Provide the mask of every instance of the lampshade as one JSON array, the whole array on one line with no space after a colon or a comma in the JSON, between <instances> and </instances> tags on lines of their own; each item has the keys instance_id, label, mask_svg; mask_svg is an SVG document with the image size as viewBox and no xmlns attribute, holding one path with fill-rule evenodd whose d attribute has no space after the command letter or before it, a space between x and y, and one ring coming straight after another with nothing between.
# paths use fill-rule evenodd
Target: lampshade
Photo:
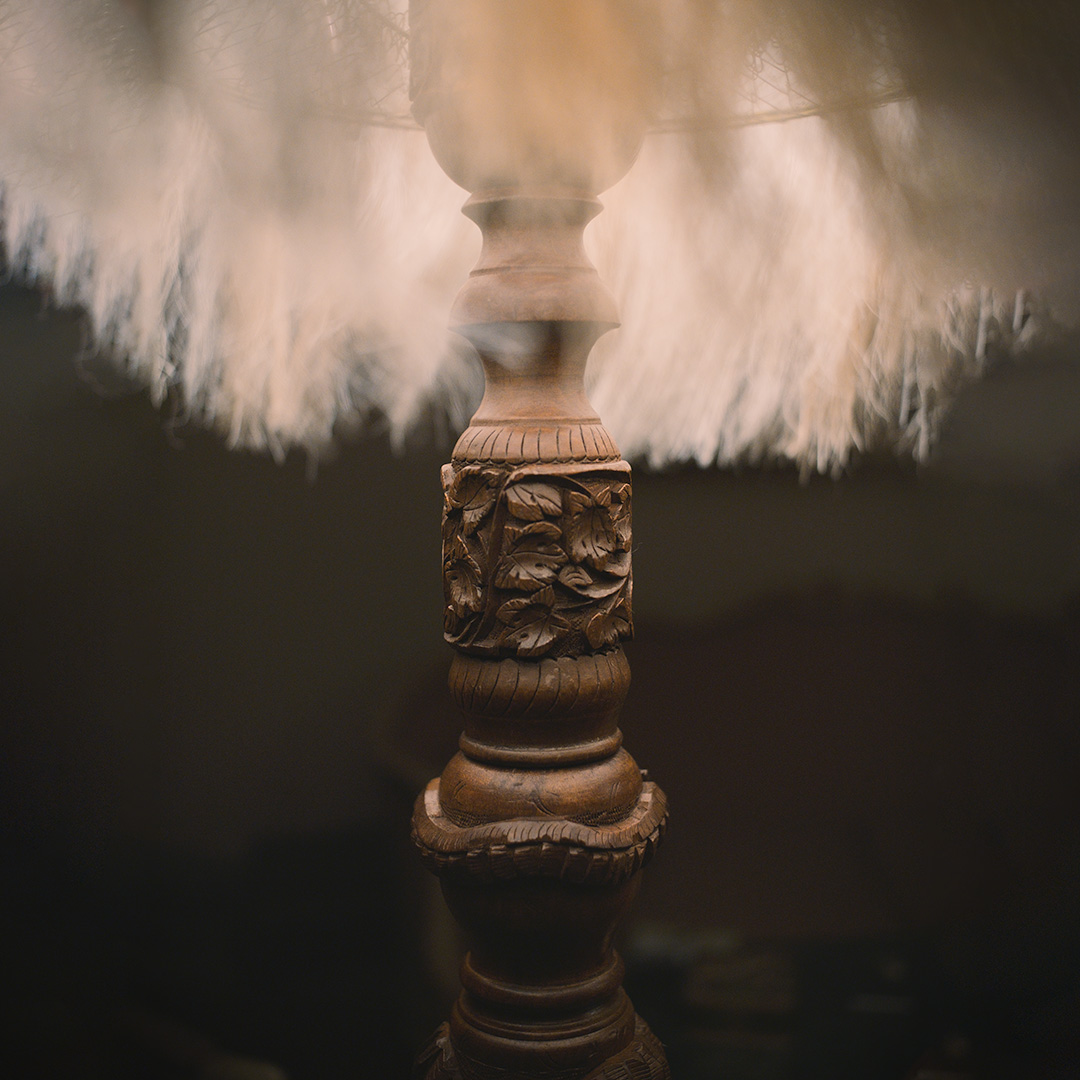
<instances>
[{"instance_id":1,"label":"lampshade","mask_svg":"<svg viewBox=\"0 0 1080 1080\"><path fill-rule=\"evenodd\" d=\"M884 444L924 457L954 386L1075 318L1079 17L1044 0L1018 11L1004 3L697 0L409 0L295 0L0 0L0 214L7 267L86 313L87 344L188 416L220 427L235 445L318 453L350 425L385 422L396 435L441 416L461 426L478 399L477 352L488 377L483 401L443 469L442 560L451 697L464 722L457 752L415 802L411 838L471 943L451 1017L422 1052L415 1075L431 1080L515 1076L570 1080L669 1079L662 1048L625 993L612 935L667 827L666 796L623 746L619 712L630 678L622 643L631 637L631 470L592 405L629 456L663 462L790 458L813 470L841 469L853 451ZM375 636L405 608L397 599L364 602L365 633ZM396 591L413 569L379 556L369 569ZM683 721L673 693L654 711L667 738ZM693 712L718 729L726 722L709 694L693 694ZM682 543L676 555L694 592L705 582ZM679 532L710 532L716 511L693 523L678 517ZM784 679L782 648L768 658L770 681ZM722 744L696 743L695 757L721 758ZM811 682L792 701L797 726Z\"/></svg>"},{"instance_id":2,"label":"lampshade","mask_svg":"<svg viewBox=\"0 0 1080 1080\"><path fill-rule=\"evenodd\" d=\"M823 471L844 464L852 450L885 443L925 456L951 390L1002 350L1019 351L1034 337L1077 320L1080 18L1068 4L905 0L896 4L656 0L566 9L550 39L534 41L572 87L576 51L592 37L649 39L652 61L643 67L614 66L597 85L580 87L574 123L608 125L623 107L648 108L649 127L630 175L610 188L586 239L602 278L616 294L623 329L602 339L590 364L591 398L626 454L656 463L789 457ZM480 386L466 344L444 330L453 297L480 249L474 227L457 213L465 195L439 169L409 108L409 21L403 0L1 0L0 10L0 184L5 265L87 313L88 345L236 442L282 453L294 444L319 452L341 429L376 416L399 435L436 412L464 425ZM504 27L480 20L445 51L485 123L498 113L499 87L463 59L469 47L497 56ZM534 124L549 123L543 92L520 86Z\"/></svg>"}]
</instances>

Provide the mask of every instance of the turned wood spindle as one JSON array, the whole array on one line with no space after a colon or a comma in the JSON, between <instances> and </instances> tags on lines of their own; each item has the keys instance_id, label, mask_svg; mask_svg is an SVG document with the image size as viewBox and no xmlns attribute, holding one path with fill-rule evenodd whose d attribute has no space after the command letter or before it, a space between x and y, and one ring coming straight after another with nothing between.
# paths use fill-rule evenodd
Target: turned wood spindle
<instances>
[{"instance_id":1,"label":"turned wood spindle","mask_svg":"<svg viewBox=\"0 0 1080 1080\"><path fill-rule=\"evenodd\" d=\"M630 683L622 642L631 636L631 471L585 396L583 378L589 352L599 336L618 325L615 304L583 251L583 230L601 206L594 196L632 164L646 117L642 102L618 87L638 87L650 76L641 25L624 41L620 21L645 4L597 0L537 4L518 0L414 0L411 15L414 109L442 166L472 194L464 209L484 235L480 260L456 301L450 324L474 345L487 377L484 399L444 469L443 557L446 637L454 649L449 688L465 719L459 752L417 800L413 837L471 942L453 1015L418 1062L416 1075L427 1080L532 1077L554 1080L628 1076L659 1080L669 1075L662 1051L621 988L622 967L610 941L665 827L666 801L623 748L617 715ZM611 40L593 40L580 32L583 17L590 28L611 26ZM545 105L539 118L527 103L538 97ZM501 88L496 110L483 98ZM551 128L552 109L566 120Z\"/></svg>"}]
</instances>

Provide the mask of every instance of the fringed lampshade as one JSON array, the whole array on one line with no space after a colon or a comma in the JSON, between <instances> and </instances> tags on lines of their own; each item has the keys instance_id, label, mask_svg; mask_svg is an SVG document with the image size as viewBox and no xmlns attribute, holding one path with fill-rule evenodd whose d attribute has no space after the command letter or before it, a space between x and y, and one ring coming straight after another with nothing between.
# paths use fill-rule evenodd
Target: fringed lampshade
<instances>
[{"instance_id":1,"label":"fringed lampshade","mask_svg":"<svg viewBox=\"0 0 1080 1080\"><path fill-rule=\"evenodd\" d=\"M818 470L841 466L853 449L888 443L924 457L956 381L977 372L994 349L1018 350L1053 323L1076 321L1078 19L1069 5L993 3L805 4L669 0L655 5L648 31L632 20L555 20L554 55L577 33L625 41L647 32L656 56L656 86L619 85L618 94L648 99L651 130L629 175L612 189L586 239L593 260L617 299L624 328L600 342L589 371L592 399L627 455L656 463L790 457ZM453 296L477 254L476 231L456 213L464 195L436 166L408 104L408 19L404 0L92 0L5 0L0 6L0 186L7 270L87 312L90 346L239 443L281 452L297 443L317 452L338 431L378 413L399 436L435 408L462 427L479 395L475 367L444 329ZM463 70L464 92L491 103ZM474 28L497 51L494 28Z\"/></svg>"},{"instance_id":2,"label":"fringed lampshade","mask_svg":"<svg viewBox=\"0 0 1080 1080\"><path fill-rule=\"evenodd\" d=\"M341 426L379 414L398 432L439 410L462 426L478 397L473 350L485 369L485 394L443 471L442 553L451 692L465 719L459 752L418 798L412 837L472 941L455 1010L417 1062L418 1079L668 1080L663 1051L625 995L611 938L666 827L666 798L623 748L617 717L630 680L621 643L631 636L631 469L618 450L656 463L785 457L819 471L842 467L852 450L889 442L925 456L949 389L992 356L1075 318L1079 16L1049 3L1012 13L1004 6L709 3L695 0L414 0L409 11L383 1L45 3L0 6L0 165L7 258L13 269L87 311L93 345L238 443L282 452L297 443L317 453ZM482 250L453 212L467 190L466 214L482 232ZM587 391L584 365L599 341Z\"/></svg>"}]
</instances>

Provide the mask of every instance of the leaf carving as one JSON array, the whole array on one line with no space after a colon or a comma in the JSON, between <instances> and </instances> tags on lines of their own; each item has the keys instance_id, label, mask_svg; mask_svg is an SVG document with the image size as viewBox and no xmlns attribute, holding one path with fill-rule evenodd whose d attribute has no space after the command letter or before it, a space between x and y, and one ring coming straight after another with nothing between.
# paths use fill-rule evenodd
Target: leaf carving
<instances>
[{"instance_id":1,"label":"leaf carving","mask_svg":"<svg viewBox=\"0 0 1080 1080\"><path fill-rule=\"evenodd\" d=\"M628 550L618 549L607 560L604 569L605 573L613 575L623 579L629 575L631 568L631 556Z\"/></svg>"},{"instance_id":2,"label":"leaf carving","mask_svg":"<svg viewBox=\"0 0 1080 1080\"><path fill-rule=\"evenodd\" d=\"M466 536L473 534L495 504L502 475L497 471L470 466L455 472L445 492L446 504L450 510L461 510L463 531Z\"/></svg>"},{"instance_id":3,"label":"leaf carving","mask_svg":"<svg viewBox=\"0 0 1080 1080\"><path fill-rule=\"evenodd\" d=\"M508 509L513 516L519 519L529 521L540 521L546 517L556 517L562 514L561 492L558 487L548 483L532 481L514 483L506 491Z\"/></svg>"},{"instance_id":4,"label":"leaf carving","mask_svg":"<svg viewBox=\"0 0 1080 1080\"><path fill-rule=\"evenodd\" d=\"M632 636L632 626L629 608L624 599L614 604L606 605L592 617L586 627L586 636L592 648L599 649L616 643L620 638L627 639Z\"/></svg>"},{"instance_id":5,"label":"leaf carving","mask_svg":"<svg viewBox=\"0 0 1080 1080\"><path fill-rule=\"evenodd\" d=\"M444 565L444 589L448 603L460 620L481 611L483 606L480 566L470 555L464 542L460 537L456 537L450 551L450 557Z\"/></svg>"},{"instance_id":6,"label":"leaf carving","mask_svg":"<svg viewBox=\"0 0 1080 1080\"><path fill-rule=\"evenodd\" d=\"M539 545L557 545L562 538L562 531L556 523L548 521L537 521L525 526L519 526L508 523L503 532L512 546L527 546L535 549Z\"/></svg>"},{"instance_id":7,"label":"leaf carving","mask_svg":"<svg viewBox=\"0 0 1080 1080\"><path fill-rule=\"evenodd\" d=\"M631 524L630 501L631 488L627 483L612 488L611 493L612 499L611 508L616 536L616 547L618 551L629 551L631 546Z\"/></svg>"},{"instance_id":8,"label":"leaf carving","mask_svg":"<svg viewBox=\"0 0 1080 1080\"><path fill-rule=\"evenodd\" d=\"M501 645L513 647L519 655L528 657L537 656L546 652L570 632L570 623L560 615L554 612L555 596L553 587L547 586L527 597L511 599L502 605L496 613L498 619L505 627L499 639Z\"/></svg>"},{"instance_id":9,"label":"leaf carving","mask_svg":"<svg viewBox=\"0 0 1080 1080\"><path fill-rule=\"evenodd\" d=\"M566 557L560 552L557 556L525 551L510 553L501 559L495 571L495 585L500 588L534 591L542 588L557 579L559 567Z\"/></svg>"},{"instance_id":10,"label":"leaf carving","mask_svg":"<svg viewBox=\"0 0 1080 1080\"><path fill-rule=\"evenodd\" d=\"M453 464L447 463L441 467L441 479L444 497L444 516L454 508L451 502L450 495L454 484L455 470Z\"/></svg>"},{"instance_id":11,"label":"leaf carving","mask_svg":"<svg viewBox=\"0 0 1080 1080\"><path fill-rule=\"evenodd\" d=\"M597 579L584 567L577 565L566 565L559 573L558 578L559 582L574 592L582 596L597 599L608 597L622 588L624 583L621 577L617 578L610 578L606 575L601 579Z\"/></svg>"},{"instance_id":12,"label":"leaf carving","mask_svg":"<svg viewBox=\"0 0 1080 1080\"><path fill-rule=\"evenodd\" d=\"M595 498L583 492L567 491L567 504L568 512L566 526L567 547L571 558L577 562L586 562L598 569L602 569L616 548L616 534L610 507L610 491L605 489Z\"/></svg>"},{"instance_id":13,"label":"leaf carving","mask_svg":"<svg viewBox=\"0 0 1080 1080\"><path fill-rule=\"evenodd\" d=\"M510 542L510 549L500 560L495 570L494 580L497 587L530 591L535 591L555 581L560 568L567 560L566 554L557 543L562 533L556 524L545 521L538 521L523 527L508 526L505 534Z\"/></svg>"}]
</instances>

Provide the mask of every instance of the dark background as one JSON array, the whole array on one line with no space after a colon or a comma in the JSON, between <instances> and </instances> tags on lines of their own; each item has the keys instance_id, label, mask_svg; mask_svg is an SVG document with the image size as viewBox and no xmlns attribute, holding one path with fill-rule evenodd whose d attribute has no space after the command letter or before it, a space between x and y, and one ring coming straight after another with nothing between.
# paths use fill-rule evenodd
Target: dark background
<instances>
[{"instance_id":1,"label":"dark background","mask_svg":"<svg viewBox=\"0 0 1080 1080\"><path fill-rule=\"evenodd\" d=\"M314 473L300 454L277 465L188 426L82 360L79 317L52 311L38 294L8 286L0 292L0 553L4 972L15 999L7 1075L61 1077L399 1077L452 998L458 945L437 893L408 848L411 798L452 752L458 723L443 700L438 471L449 450L418 438L399 454L379 432L349 441ZM636 471L634 684L624 723L629 750L670 795L673 821L623 941L635 1002L668 1044L677 1077L899 1077L922 1074L1078 1077L1080 1066L1080 366L1068 340L1015 362L1001 360L961 396L930 464L863 459L838 481L779 469Z\"/></svg>"}]
</instances>

